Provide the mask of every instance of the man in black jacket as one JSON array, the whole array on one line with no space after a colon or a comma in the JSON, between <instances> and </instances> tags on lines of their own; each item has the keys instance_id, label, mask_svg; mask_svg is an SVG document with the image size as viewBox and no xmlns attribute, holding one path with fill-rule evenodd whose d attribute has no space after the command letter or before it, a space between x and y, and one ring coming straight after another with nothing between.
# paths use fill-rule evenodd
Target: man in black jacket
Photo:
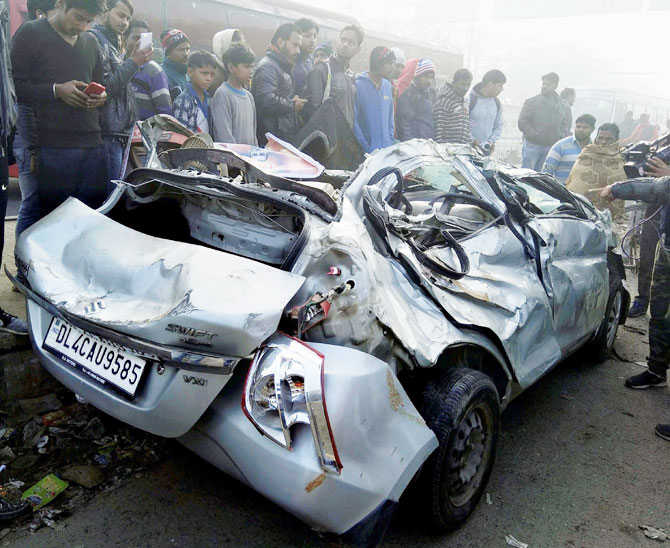
<instances>
[{"instance_id":1,"label":"man in black jacket","mask_svg":"<svg viewBox=\"0 0 670 548\"><path fill-rule=\"evenodd\" d=\"M524 136L522 155L522 167L541 171L547 156L552 146L565 135L570 134L570 129L567 125L566 106L556 91L559 81L559 76L555 73L550 73L542 76L542 86L540 94L525 101L518 119L518 127Z\"/></svg>"},{"instance_id":2,"label":"man in black jacket","mask_svg":"<svg viewBox=\"0 0 670 548\"><path fill-rule=\"evenodd\" d=\"M300 28L291 23L280 25L273 37L265 57L259 62L253 78L251 91L257 107L258 139L259 146L264 146L267 142L265 135L268 132L281 139L289 141L297 134L299 128L298 115L307 101L296 95L292 78L293 63L300 50L302 35Z\"/></svg>"},{"instance_id":3,"label":"man in black jacket","mask_svg":"<svg viewBox=\"0 0 670 548\"><path fill-rule=\"evenodd\" d=\"M37 116L38 193L41 217L49 213L69 197L74 196L91 207L99 207L106 196L108 177L98 110L106 102L106 94L84 94L89 82L104 82L104 60L96 39L86 31L87 26L105 9L105 0L58 0L56 14L49 18L25 23L14 36L11 58L18 101L34 105Z\"/></svg>"},{"instance_id":4,"label":"man in black jacket","mask_svg":"<svg viewBox=\"0 0 670 548\"><path fill-rule=\"evenodd\" d=\"M303 119L306 121L310 119L326 99L332 98L344 115L352 130L354 123L354 109L356 89L355 84L355 76L349 67L351 60L360 50L364 35L363 29L357 25L348 25L342 29L335 55L331 55L324 63L317 63L307 77L305 92L306 104L303 113Z\"/></svg>"},{"instance_id":5,"label":"man in black jacket","mask_svg":"<svg viewBox=\"0 0 670 548\"><path fill-rule=\"evenodd\" d=\"M417 64L413 81L398 99L396 114L396 131L399 141L406 141L414 138L429 139L434 139L434 130L433 107L427 90L431 87L435 79L435 65L428 59L420 59Z\"/></svg>"},{"instance_id":6,"label":"man in black jacket","mask_svg":"<svg viewBox=\"0 0 670 548\"><path fill-rule=\"evenodd\" d=\"M134 10L131 0L108 0L107 9L102 18L102 24L96 24L90 32L96 37L101 46L104 58L104 82L109 100L101 112L101 125L107 159L108 172L110 179L117 179L123 176L122 165L125 148L136 119L131 81L139 69L151 60L153 53L152 45L141 51L135 50L131 58L124 60L120 52L121 48L120 38L127 29Z\"/></svg>"},{"instance_id":7,"label":"man in black jacket","mask_svg":"<svg viewBox=\"0 0 670 548\"><path fill-rule=\"evenodd\" d=\"M664 234L657 246L651 289L650 308L648 370L628 378L625 383L628 388L641 389L667 386L667 373L670 362L670 317L668 313L670 309L670 176L658 178L641 178L629 180L606 187L601 193L601 197L610 201L615 199L630 200L638 200L663 207L661 225ZM670 424L657 424L655 431L658 436L670 441ZM670 170L666 165L666 175L670 175Z\"/></svg>"}]
</instances>

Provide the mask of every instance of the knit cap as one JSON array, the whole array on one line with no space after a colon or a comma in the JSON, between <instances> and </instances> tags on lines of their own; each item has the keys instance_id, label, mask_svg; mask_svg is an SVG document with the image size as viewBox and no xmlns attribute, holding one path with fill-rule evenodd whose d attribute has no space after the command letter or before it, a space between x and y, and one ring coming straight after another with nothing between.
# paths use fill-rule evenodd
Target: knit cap
<instances>
[{"instance_id":1,"label":"knit cap","mask_svg":"<svg viewBox=\"0 0 670 548\"><path fill-rule=\"evenodd\" d=\"M164 32L161 36L161 42L166 56L169 56L172 51L180 44L184 42L190 42L188 36L182 31L178 29L171 29Z\"/></svg>"},{"instance_id":2,"label":"knit cap","mask_svg":"<svg viewBox=\"0 0 670 548\"><path fill-rule=\"evenodd\" d=\"M415 72L415 78L419 77L427 73L432 72L434 75L436 72L435 67L432 61L428 59L420 59L417 64Z\"/></svg>"}]
</instances>

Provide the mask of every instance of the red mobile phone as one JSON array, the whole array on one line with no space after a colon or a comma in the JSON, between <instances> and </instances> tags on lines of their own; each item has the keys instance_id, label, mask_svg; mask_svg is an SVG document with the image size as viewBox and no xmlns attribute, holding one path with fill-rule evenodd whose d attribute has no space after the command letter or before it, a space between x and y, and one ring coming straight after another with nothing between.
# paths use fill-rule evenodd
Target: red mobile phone
<instances>
[{"instance_id":1,"label":"red mobile phone","mask_svg":"<svg viewBox=\"0 0 670 548\"><path fill-rule=\"evenodd\" d=\"M92 94L98 95L102 94L105 90L106 88L98 83L92 82L88 84L88 85L83 92L88 95L94 95Z\"/></svg>"}]
</instances>

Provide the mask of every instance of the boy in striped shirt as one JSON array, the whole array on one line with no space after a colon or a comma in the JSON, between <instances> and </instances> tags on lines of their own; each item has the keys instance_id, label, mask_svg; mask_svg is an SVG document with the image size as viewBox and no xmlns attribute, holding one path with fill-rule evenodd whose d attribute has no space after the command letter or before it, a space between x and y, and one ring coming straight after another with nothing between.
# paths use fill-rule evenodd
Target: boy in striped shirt
<instances>
[{"instance_id":1,"label":"boy in striped shirt","mask_svg":"<svg viewBox=\"0 0 670 548\"><path fill-rule=\"evenodd\" d=\"M169 89L168 78L159 64L154 61L141 66L131 81L136 109L136 116L138 120L145 120L159 114L173 115L173 109ZM147 23L141 20L133 19L124 35L126 42L127 56L132 56L133 51L138 47L141 34L150 31Z\"/></svg>"},{"instance_id":2,"label":"boy in striped shirt","mask_svg":"<svg viewBox=\"0 0 670 548\"><path fill-rule=\"evenodd\" d=\"M583 148L591 143L590 137L595 128L596 118L589 114L584 114L577 118L575 125L574 135L569 136L562 139L555 143L550 150L544 164L543 171L552 175L560 182L565 185L569 175Z\"/></svg>"}]
</instances>

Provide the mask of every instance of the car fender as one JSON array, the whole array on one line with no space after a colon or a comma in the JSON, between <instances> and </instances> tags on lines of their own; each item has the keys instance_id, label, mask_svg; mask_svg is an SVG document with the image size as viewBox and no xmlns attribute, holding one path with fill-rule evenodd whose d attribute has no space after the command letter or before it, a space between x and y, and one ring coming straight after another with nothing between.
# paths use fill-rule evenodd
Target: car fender
<instances>
[{"instance_id":1,"label":"car fender","mask_svg":"<svg viewBox=\"0 0 670 548\"><path fill-rule=\"evenodd\" d=\"M324 388L330 424L342 465L341 473L327 473L321 467L309 427L300 425L292 431L293 442L290 452L258 431L243 412L240 403L244 386L244 372L240 369L193 430L179 440L213 464L239 479L318 530L338 534L347 532L388 502L397 502L409 483L423 463L438 445L436 436L426 425L388 364L368 354L348 348L325 344L309 344L313 349L324 355Z\"/></svg>"}]
</instances>

